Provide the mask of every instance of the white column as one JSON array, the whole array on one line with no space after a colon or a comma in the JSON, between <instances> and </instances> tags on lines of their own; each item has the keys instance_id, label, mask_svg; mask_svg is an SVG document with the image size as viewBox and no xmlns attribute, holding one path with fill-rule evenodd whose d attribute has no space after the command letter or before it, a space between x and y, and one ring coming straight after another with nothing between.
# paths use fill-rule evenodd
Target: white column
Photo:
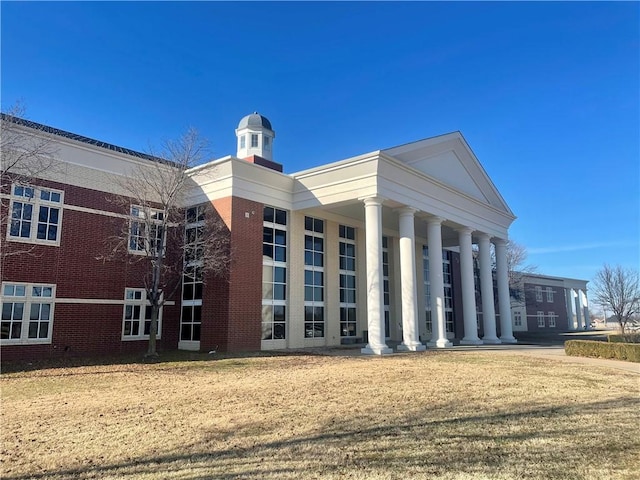
<instances>
[{"instance_id":1,"label":"white column","mask_svg":"<svg viewBox=\"0 0 640 480\"><path fill-rule=\"evenodd\" d=\"M497 344L501 343L496 334L496 325L494 301L492 271L490 249L490 240L488 234L480 233L479 237L480 274L483 321L484 332L483 343L493 344Z\"/></svg>"},{"instance_id":2,"label":"white column","mask_svg":"<svg viewBox=\"0 0 640 480\"><path fill-rule=\"evenodd\" d=\"M509 276L506 251L506 240L494 238L496 265L496 269L500 318L500 323L501 333L500 340L504 343L517 343L517 341L513 336L513 328L511 316L511 304L509 284Z\"/></svg>"},{"instance_id":3,"label":"white column","mask_svg":"<svg viewBox=\"0 0 640 480\"><path fill-rule=\"evenodd\" d=\"M416 275L415 242L414 215L416 210L409 207L405 207L398 210L399 218L399 228L400 238L399 242L402 309L403 342L398 346L398 351L422 351L427 348L419 342L419 328L417 312Z\"/></svg>"},{"instance_id":4,"label":"white column","mask_svg":"<svg viewBox=\"0 0 640 480\"><path fill-rule=\"evenodd\" d=\"M576 291L575 304L576 316L577 326L577 330L581 330L583 329L582 320L582 310L580 294L580 290L578 288Z\"/></svg>"},{"instance_id":5,"label":"white column","mask_svg":"<svg viewBox=\"0 0 640 480\"><path fill-rule=\"evenodd\" d=\"M573 314L573 290L570 288L565 288L565 296L567 315L567 326L568 330L573 331L576 329Z\"/></svg>"},{"instance_id":6,"label":"white column","mask_svg":"<svg viewBox=\"0 0 640 480\"><path fill-rule=\"evenodd\" d=\"M392 353L385 343L384 315L382 275L382 203L383 199L379 197L364 198L365 210L367 289L368 345L360 350L363 354L381 354Z\"/></svg>"},{"instance_id":7,"label":"white column","mask_svg":"<svg viewBox=\"0 0 640 480\"><path fill-rule=\"evenodd\" d=\"M464 345L479 345L483 343L479 338L477 332L477 309L475 297L475 293L471 234L473 229L466 227L458 230L460 249L460 262L464 328L464 337L460 343Z\"/></svg>"},{"instance_id":8,"label":"white column","mask_svg":"<svg viewBox=\"0 0 640 480\"><path fill-rule=\"evenodd\" d=\"M438 217L434 217L428 221L428 231L429 271L431 294L432 339L427 345L443 348L452 346L452 343L447 340L446 335L446 328L444 314L444 293L443 274L442 249L441 226L443 219Z\"/></svg>"},{"instance_id":9,"label":"white column","mask_svg":"<svg viewBox=\"0 0 640 480\"><path fill-rule=\"evenodd\" d=\"M587 295L586 290L582 291L582 292L584 300L583 306L584 310L584 314L585 330L589 330L591 321L589 312Z\"/></svg>"}]
</instances>

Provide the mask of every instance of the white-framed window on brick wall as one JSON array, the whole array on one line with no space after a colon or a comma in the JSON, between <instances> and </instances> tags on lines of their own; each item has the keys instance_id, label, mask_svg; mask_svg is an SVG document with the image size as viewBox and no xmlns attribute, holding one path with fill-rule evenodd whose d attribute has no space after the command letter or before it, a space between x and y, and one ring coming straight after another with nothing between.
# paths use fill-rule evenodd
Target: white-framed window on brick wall
<instances>
[{"instance_id":1,"label":"white-framed window on brick wall","mask_svg":"<svg viewBox=\"0 0 640 480\"><path fill-rule=\"evenodd\" d=\"M146 209L140 206L132 205L130 209L129 236L128 247L129 253L144 255L154 255L160 243L165 241L164 228L164 213L156 209ZM147 214L150 218L147 221Z\"/></svg>"},{"instance_id":2,"label":"white-framed window on brick wall","mask_svg":"<svg viewBox=\"0 0 640 480\"><path fill-rule=\"evenodd\" d=\"M286 322L287 316L287 298L288 218L287 211L266 205L263 212L263 254L262 291L262 340L285 340L287 336Z\"/></svg>"},{"instance_id":3,"label":"white-framed window on brick wall","mask_svg":"<svg viewBox=\"0 0 640 480\"><path fill-rule=\"evenodd\" d=\"M555 328L557 321L556 323L557 316L555 312L548 312L548 326L551 328Z\"/></svg>"},{"instance_id":4,"label":"white-framed window on brick wall","mask_svg":"<svg viewBox=\"0 0 640 480\"><path fill-rule=\"evenodd\" d=\"M538 311L537 314L537 324L539 328L545 328L546 324L545 323L545 313L542 311Z\"/></svg>"},{"instance_id":5,"label":"white-framed window on brick wall","mask_svg":"<svg viewBox=\"0 0 640 480\"><path fill-rule=\"evenodd\" d=\"M304 257L305 261L304 290L304 300L305 338L325 337L325 314L324 291L324 220L305 216L305 234Z\"/></svg>"},{"instance_id":6,"label":"white-framed window on brick wall","mask_svg":"<svg viewBox=\"0 0 640 480\"><path fill-rule=\"evenodd\" d=\"M151 325L151 305L147 298L146 290L142 288L125 288L125 300L123 312L123 323L122 340L141 340L148 339ZM162 306L158 314L158 319L157 338L161 339L162 323Z\"/></svg>"},{"instance_id":7,"label":"white-framed window on brick wall","mask_svg":"<svg viewBox=\"0 0 640 480\"><path fill-rule=\"evenodd\" d=\"M13 184L11 192L9 228L7 230L7 239L14 241L44 244L57 246L60 242L64 196L64 191L44 187Z\"/></svg>"},{"instance_id":8,"label":"white-framed window on brick wall","mask_svg":"<svg viewBox=\"0 0 640 480\"><path fill-rule=\"evenodd\" d=\"M535 297L537 302L542 302L543 300L542 286L535 286Z\"/></svg>"},{"instance_id":9,"label":"white-framed window on brick wall","mask_svg":"<svg viewBox=\"0 0 640 480\"><path fill-rule=\"evenodd\" d=\"M2 302L0 337L3 344L24 344L51 343L53 324L56 286L52 284L40 284L5 282L2 285L1 296Z\"/></svg>"},{"instance_id":10,"label":"white-framed window on brick wall","mask_svg":"<svg viewBox=\"0 0 640 480\"><path fill-rule=\"evenodd\" d=\"M357 309L356 294L356 257L355 228L343 225L339 225L339 277L340 321L341 337L355 337L357 325L356 316Z\"/></svg>"},{"instance_id":11,"label":"white-framed window on brick wall","mask_svg":"<svg viewBox=\"0 0 640 480\"><path fill-rule=\"evenodd\" d=\"M546 287L546 299L548 303L553 303L554 299L554 292L552 288L553 287Z\"/></svg>"},{"instance_id":12,"label":"white-framed window on brick wall","mask_svg":"<svg viewBox=\"0 0 640 480\"><path fill-rule=\"evenodd\" d=\"M203 287L202 254L201 242L205 221L205 205L199 205L187 209L185 213L185 261L183 275L181 303L180 336L179 348L192 349L198 349L201 332Z\"/></svg>"}]
</instances>

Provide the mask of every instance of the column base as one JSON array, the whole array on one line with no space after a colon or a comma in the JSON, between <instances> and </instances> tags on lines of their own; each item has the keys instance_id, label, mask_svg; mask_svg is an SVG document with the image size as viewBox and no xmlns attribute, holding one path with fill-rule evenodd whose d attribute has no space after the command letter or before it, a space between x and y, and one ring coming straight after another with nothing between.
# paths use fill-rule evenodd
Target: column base
<instances>
[{"instance_id":1,"label":"column base","mask_svg":"<svg viewBox=\"0 0 640 480\"><path fill-rule=\"evenodd\" d=\"M448 348L454 346L451 342L446 339L437 339L439 340L427 342L427 347L444 348Z\"/></svg>"},{"instance_id":2,"label":"column base","mask_svg":"<svg viewBox=\"0 0 640 480\"><path fill-rule=\"evenodd\" d=\"M501 340L496 337L490 338L492 337L483 337L482 340L483 344L500 344L502 343Z\"/></svg>"},{"instance_id":3,"label":"column base","mask_svg":"<svg viewBox=\"0 0 640 480\"><path fill-rule=\"evenodd\" d=\"M479 339L480 338L470 339L464 339L464 338L460 341L460 345L481 345L484 343L483 340Z\"/></svg>"},{"instance_id":4,"label":"column base","mask_svg":"<svg viewBox=\"0 0 640 480\"><path fill-rule=\"evenodd\" d=\"M512 344L516 344L517 343L517 339L515 339L512 335L511 337L501 336L500 339L502 343Z\"/></svg>"},{"instance_id":5,"label":"column base","mask_svg":"<svg viewBox=\"0 0 640 480\"><path fill-rule=\"evenodd\" d=\"M403 352L410 351L416 352L420 351L424 351L426 350L426 346L420 343L410 344L406 344L402 343L397 346L397 351L405 351Z\"/></svg>"},{"instance_id":6,"label":"column base","mask_svg":"<svg viewBox=\"0 0 640 480\"><path fill-rule=\"evenodd\" d=\"M385 345L377 346L373 346L367 343L367 347L361 348L361 354L376 355L380 355L389 354L393 353L393 350Z\"/></svg>"}]
</instances>

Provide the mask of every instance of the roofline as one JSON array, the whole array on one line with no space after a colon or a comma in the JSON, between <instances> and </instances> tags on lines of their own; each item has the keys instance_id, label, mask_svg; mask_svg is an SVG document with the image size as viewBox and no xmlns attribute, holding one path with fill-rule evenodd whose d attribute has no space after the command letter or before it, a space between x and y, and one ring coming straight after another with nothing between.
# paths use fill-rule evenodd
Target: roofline
<instances>
[{"instance_id":1,"label":"roofline","mask_svg":"<svg viewBox=\"0 0 640 480\"><path fill-rule=\"evenodd\" d=\"M6 121L38 131L87 144L114 152L121 153L138 158L171 165L175 165L174 163L166 159L112 144L56 128L26 119L0 112L0 118L4 121Z\"/></svg>"}]
</instances>

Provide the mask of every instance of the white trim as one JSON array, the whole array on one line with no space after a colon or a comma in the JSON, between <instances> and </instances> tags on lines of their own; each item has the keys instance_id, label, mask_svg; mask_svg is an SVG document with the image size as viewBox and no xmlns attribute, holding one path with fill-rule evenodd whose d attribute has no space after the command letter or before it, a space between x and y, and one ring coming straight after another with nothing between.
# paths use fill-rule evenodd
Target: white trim
<instances>
[{"instance_id":1,"label":"white trim","mask_svg":"<svg viewBox=\"0 0 640 480\"><path fill-rule=\"evenodd\" d=\"M106 299L84 298L56 298L56 303L73 304L94 304L117 305L124 305L125 300ZM174 301L165 301L162 305L173 306L177 303ZM16 283L14 282L7 282L10 283Z\"/></svg>"}]
</instances>

